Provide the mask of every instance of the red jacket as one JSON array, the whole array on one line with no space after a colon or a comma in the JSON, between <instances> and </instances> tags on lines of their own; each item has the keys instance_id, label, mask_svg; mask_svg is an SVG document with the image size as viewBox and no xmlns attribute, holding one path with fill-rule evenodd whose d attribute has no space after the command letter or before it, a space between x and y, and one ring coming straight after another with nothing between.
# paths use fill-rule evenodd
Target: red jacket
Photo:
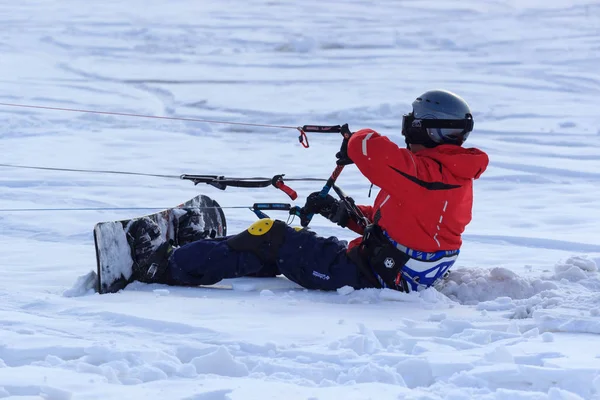
<instances>
[{"instance_id":1,"label":"red jacket","mask_svg":"<svg viewBox=\"0 0 600 400\"><path fill-rule=\"evenodd\" d=\"M366 178L381 189L376 198L373 206L360 206L364 214L373 222L375 211L380 210L379 225L397 242L417 251L430 252L459 249L462 243L461 235L472 217L472 183L485 171L489 160L487 154L475 148L465 148L454 145L441 145L414 153L405 148L400 148L387 138L370 129L363 129L353 134L348 144L348 155ZM363 233L356 224L348 226L358 233ZM350 248L361 242L361 237L350 243Z\"/></svg>"}]
</instances>

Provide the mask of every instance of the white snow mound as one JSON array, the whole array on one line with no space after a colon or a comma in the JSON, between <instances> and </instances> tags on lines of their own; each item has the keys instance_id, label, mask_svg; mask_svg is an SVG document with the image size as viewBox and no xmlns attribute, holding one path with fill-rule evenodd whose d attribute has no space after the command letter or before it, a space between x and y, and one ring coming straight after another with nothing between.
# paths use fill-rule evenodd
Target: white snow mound
<instances>
[{"instance_id":1,"label":"white snow mound","mask_svg":"<svg viewBox=\"0 0 600 400\"><path fill-rule=\"evenodd\" d=\"M451 272L447 280L440 285L439 290L451 299L463 304L473 305L485 301L495 300L499 298L522 299L529 298L543 291L557 289L557 285L552 282L539 279L532 279L520 276L505 268L497 267L492 269L468 268L457 269Z\"/></svg>"},{"instance_id":2,"label":"white snow mound","mask_svg":"<svg viewBox=\"0 0 600 400\"><path fill-rule=\"evenodd\" d=\"M572 282L577 282L597 276L598 268L594 260L583 256L572 256L563 262L557 263L554 270L555 272L553 278L558 280L565 279Z\"/></svg>"}]
</instances>

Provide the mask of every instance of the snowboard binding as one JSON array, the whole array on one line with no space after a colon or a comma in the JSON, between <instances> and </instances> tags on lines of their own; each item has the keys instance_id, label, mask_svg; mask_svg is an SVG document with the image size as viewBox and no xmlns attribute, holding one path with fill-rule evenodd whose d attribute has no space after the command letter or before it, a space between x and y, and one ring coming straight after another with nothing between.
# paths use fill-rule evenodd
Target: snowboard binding
<instances>
[{"instance_id":1,"label":"snowboard binding","mask_svg":"<svg viewBox=\"0 0 600 400\"><path fill-rule=\"evenodd\" d=\"M131 222L127 234L127 238L131 248L131 252L133 260L132 274L129 281L138 281L146 283L168 283L168 261L173 249L171 242L162 237L159 225L148 217L144 217Z\"/></svg>"}]
</instances>

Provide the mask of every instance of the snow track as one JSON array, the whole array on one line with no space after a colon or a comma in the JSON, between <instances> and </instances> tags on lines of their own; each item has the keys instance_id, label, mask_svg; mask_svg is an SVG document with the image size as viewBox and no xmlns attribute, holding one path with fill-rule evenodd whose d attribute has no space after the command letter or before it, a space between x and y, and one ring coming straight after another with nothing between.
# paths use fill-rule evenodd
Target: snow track
<instances>
[{"instance_id":1,"label":"snow track","mask_svg":"<svg viewBox=\"0 0 600 400\"><path fill-rule=\"evenodd\" d=\"M179 399L183 400L296 399L559 400L600 399L600 249L598 201L600 194L599 38L600 4L597 0L445 1L348 0L339 2L242 0L225 2L136 0L91 2L34 0L1 6L0 102L288 125L349 123L353 129L371 127L401 143L400 118L416 95L437 86L458 92L474 109L476 128L467 143L490 153L491 167L475 185L475 209L456 268L441 287L416 294L344 288L335 293L307 292L285 279L238 279L205 289L133 284L121 293L101 296L92 293L95 261L92 232L95 222L128 218L136 211L58 212L0 212L0 398L61 400L76 399ZM292 131L0 107L2 163L71 168L135 171L174 175L189 173L258 176L328 176L340 137L312 135L310 150L300 148ZM277 190L216 189L175 180L2 168L0 208L170 207L204 192L224 206L249 205L258 201L287 201ZM347 167L338 182L359 203L369 203L368 184L354 167ZM248 210L227 209L229 232L236 233L255 219ZM316 217L312 227L322 235L352 236ZM301 197L320 188L311 182L293 184Z\"/></svg>"},{"instance_id":2,"label":"snow track","mask_svg":"<svg viewBox=\"0 0 600 400\"><path fill-rule=\"evenodd\" d=\"M71 398L85 380L85 392L127 393L116 388L122 385L135 387L137 396L149 390L170 391L175 380L178 390L193 390L200 385L205 398L234 398L265 390L268 398L275 398L283 391L290 391L299 398L343 395L349 385L364 396L375 390L385 398L410 395L416 398L438 398L438 394L449 391L462 396L511 396L514 390L538 392L535 398L552 398L564 389L588 399L596 391L597 355L582 350L596 342L593 337L581 334L600 334L597 312L587 317L553 312L563 296L557 285L547 283L538 297L558 300L538 303L532 317L513 314L526 303L535 303L536 295L522 301L506 297L477 303L478 314L464 315L466 309L434 290L408 295L388 291L366 290L340 294L308 293L289 283L277 289L257 291L264 285L275 287L271 279L245 280L228 283L246 284L244 291L224 289L161 288L155 285L136 285L117 295L86 296L75 299L28 300L0 312L6 345L0 348L1 365L0 384L11 395L46 393L51 398ZM35 381L37 377L45 377L42 387L20 382ZM483 287L492 288L498 272L488 281ZM577 333L578 346L574 347L568 338ZM205 311L225 308L228 312L217 314ZM462 302L475 297L462 292ZM323 303L327 304L327 312L322 314ZM576 359L577 368L568 367ZM276 317L277 325L268 321ZM252 281L256 290L250 292Z\"/></svg>"}]
</instances>

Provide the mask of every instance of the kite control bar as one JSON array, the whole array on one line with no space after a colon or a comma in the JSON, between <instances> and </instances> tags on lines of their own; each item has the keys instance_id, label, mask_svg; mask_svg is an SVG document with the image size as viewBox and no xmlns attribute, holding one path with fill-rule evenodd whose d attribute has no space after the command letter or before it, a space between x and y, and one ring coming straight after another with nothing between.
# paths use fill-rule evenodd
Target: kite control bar
<instances>
[{"instance_id":1,"label":"kite control bar","mask_svg":"<svg viewBox=\"0 0 600 400\"><path fill-rule=\"evenodd\" d=\"M340 133L344 137L340 151L337 155L337 165L319 193L319 197L326 198L332 188L340 198L341 203L361 226L366 226L369 222L359 208L354 204L354 200L346 195L335 183L346 165L352 163L347 154L348 142L353 133L349 129L348 124L330 126L314 125L306 125L296 128L300 132L299 141L305 148L309 147L308 139L306 133ZM199 175L183 174L179 178L192 181L196 185L200 183L205 183L224 191L228 186L246 188L260 188L273 186L281 190L294 200L298 197L296 192L284 183L283 174L276 175L271 178L254 177L250 178L234 178L216 175ZM271 210L289 211L289 215L298 216L303 227L308 226L313 217L312 213L307 212L305 207L291 206L285 203L256 203L250 208L260 219L269 217L262 211ZM289 181L315 181L324 179L306 178L289 179Z\"/></svg>"},{"instance_id":2,"label":"kite control bar","mask_svg":"<svg viewBox=\"0 0 600 400\"><path fill-rule=\"evenodd\" d=\"M308 132L326 132L341 133L344 138L342 144L342 149L347 149L347 144L352 134L347 124L344 125L328 126L306 125L301 128ZM338 164L335 168L327 181L319 193L319 197L326 198L330 191L335 185L335 183L343 170L345 165L343 164ZM306 227L312 219L313 215L312 213L307 213L304 207L294 207L290 210L290 214L300 217L301 226ZM343 200L341 196L339 197Z\"/></svg>"},{"instance_id":3,"label":"kite control bar","mask_svg":"<svg viewBox=\"0 0 600 400\"><path fill-rule=\"evenodd\" d=\"M228 186L244 188L261 188L271 186L271 185L281 190L294 200L298 197L296 191L285 184L283 178L284 174L276 175L271 178L256 177L252 178L233 178L216 175L200 175L184 174L179 177L185 180L190 180L196 185L200 183L205 183L215 187L221 190L225 190ZM316 125L305 125L297 128L300 133L299 141L305 148L309 147L308 139L305 132L328 133L342 133L346 142L351 135L347 124L343 125L326 126ZM337 176L333 181L329 178L323 190L323 198L327 195ZM305 178L298 178L294 179L288 179L288 181L316 181L325 179ZM308 226L311 216L305 221ZM341 169L339 169L338 176Z\"/></svg>"}]
</instances>

